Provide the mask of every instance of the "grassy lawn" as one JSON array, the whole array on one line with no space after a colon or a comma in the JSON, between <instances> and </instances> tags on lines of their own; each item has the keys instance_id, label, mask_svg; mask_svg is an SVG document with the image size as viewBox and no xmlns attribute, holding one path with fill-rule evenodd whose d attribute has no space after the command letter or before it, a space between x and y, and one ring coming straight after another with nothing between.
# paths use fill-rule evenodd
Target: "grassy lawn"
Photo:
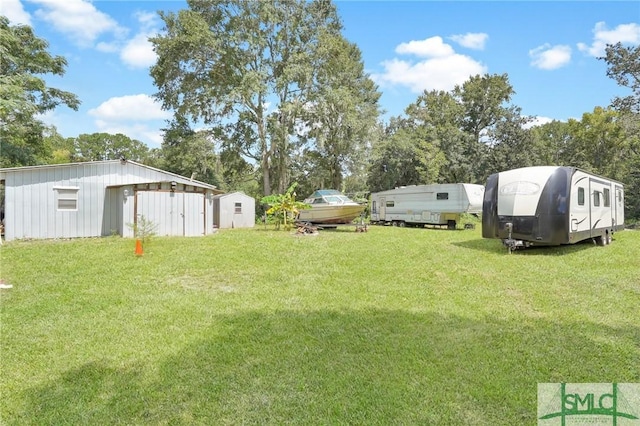
<instances>
[{"instance_id":1,"label":"grassy lawn","mask_svg":"<svg viewBox=\"0 0 640 426\"><path fill-rule=\"evenodd\" d=\"M213 236L200 238L154 238L145 247L144 257L134 257L135 241L116 237L84 240L5 243L0 249L1 277L14 288L0 291L1 315L0 424L205 424L352 424L515 425L536 423L537 382L640 382L640 232L629 230L616 234L613 244L604 248L589 244L522 251L509 256L498 240L482 240L480 229L452 231L371 226L366 234L349 230L321 231L320 236L296 236L259 227L251 230L224 230Z\"/></svg>"}]
</instances>

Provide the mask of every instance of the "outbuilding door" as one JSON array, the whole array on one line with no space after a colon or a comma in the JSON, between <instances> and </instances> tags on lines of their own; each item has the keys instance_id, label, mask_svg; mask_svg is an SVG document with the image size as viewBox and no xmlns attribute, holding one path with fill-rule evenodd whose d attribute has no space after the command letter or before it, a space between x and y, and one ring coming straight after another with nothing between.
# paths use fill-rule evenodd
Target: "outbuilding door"
<instances>
[{"instance_id":1,"label":"outbuilding door","mask_svg":"<svg viewBox=\"0 0 640 426\"><path fill-rule=\"evenodd\" d=\"M155 226L155 234L161 236L200 236L205 234L205 227L204 194L198 193L155 191L137 191L137 221L143 216Z\"/></svg>"}]
</instances>

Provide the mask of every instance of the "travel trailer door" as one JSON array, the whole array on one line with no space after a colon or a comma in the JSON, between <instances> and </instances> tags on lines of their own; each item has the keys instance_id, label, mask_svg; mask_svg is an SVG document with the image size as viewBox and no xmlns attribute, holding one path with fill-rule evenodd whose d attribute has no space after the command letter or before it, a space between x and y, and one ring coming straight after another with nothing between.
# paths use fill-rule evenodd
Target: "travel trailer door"
<instances>
[{"instance_id":1,"label":"travel trailer door","mask_svg":"<svg viewBox=\"0 0 640 426\"><path fill-rule=\"evenodd\" d=\"M611 228L612 224L612 213L613 209L612 205L613 197L611 182L591 177L589 181L590 186L591 204L590 222L592 231L605 228ZM601 233L597 232L593 235L598 235Z\"/></svg>"},{"instance_id":2,"label":"travel trailer door","mask_svg":"<svg viewBox=\"0 0 640 426\"><path fill-rule=\"evenodd\" d=\"M379 220L386 220L386 201L385 197L380 197L379 200L379 204L378 208L379 214Z\"/></svg>"},{"instance_id":3,"label":"travel trailer door","mask_svg":"<svg viewBox=\"0 0 640 426\"><path fill-rule=\"evenodd\" d=\"M571 183L570 206L570 213L569 217L570 223L570 234L587 233L590 237L590 205L591 201L590 192L590 183L589 176L582 172L578 171L573 174Z\"/></svg>"},{"instance_id":4,"label":"travel trailer door","mask_svg":"<svg viewBox=\"0 0 640 426\"><path fill-rule=\"evenodd\" d=\"M623 196L624 198L623 187L616 185L615 188L615 193L614 210L615 214L614 219L614 226L623 227L624 223L624 201Z\"/></svg>"}]
</instances>

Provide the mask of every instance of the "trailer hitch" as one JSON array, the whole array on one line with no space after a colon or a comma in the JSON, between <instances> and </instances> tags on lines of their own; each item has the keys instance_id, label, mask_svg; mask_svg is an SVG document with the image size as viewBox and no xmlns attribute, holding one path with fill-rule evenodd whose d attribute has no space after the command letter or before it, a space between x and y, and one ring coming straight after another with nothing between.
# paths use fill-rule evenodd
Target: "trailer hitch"
<instances>
[{"instance_id":1,"label":"trailer hitch","mask_svg":"<svg viewBox=\"0 0 640 426\"><path fill-rule=\"evenodd\" d=\"M503 243L508 249L510 255L516 248L521 247L528 247L528 244L521 240L517 240L512 238L513 225L511 222L504 224L508 232L508 239L503 239Z\"/></svg>"}]
</instances>

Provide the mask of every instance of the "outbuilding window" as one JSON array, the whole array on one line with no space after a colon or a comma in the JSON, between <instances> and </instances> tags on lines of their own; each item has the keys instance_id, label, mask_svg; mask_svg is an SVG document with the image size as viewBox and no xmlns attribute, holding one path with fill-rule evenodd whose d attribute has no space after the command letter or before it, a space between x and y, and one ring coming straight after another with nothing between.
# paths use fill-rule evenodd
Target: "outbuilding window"
<instances>
[{"instance_id":1,"label":"outbuilding window","mask_svg":"<svg viewBox=\"0 0 640 426\"><path fill-rule=\"evenodd\" d=\"M235 211L234 209L235 214L241 214L242 212L242 203L236 202L235 205Z\"/></svg>"},{"instance_id":2,"label":"outbuilding window","mask_svg":"<svg viewBox=\"0 0 640 426\"><path fill-rule=\"evenodd\" d=\"M54 187L54 191L56 191L56 203L58 211L78 211L78 196L79 188L75 187Z\"/></svg>"}]
</instances>

